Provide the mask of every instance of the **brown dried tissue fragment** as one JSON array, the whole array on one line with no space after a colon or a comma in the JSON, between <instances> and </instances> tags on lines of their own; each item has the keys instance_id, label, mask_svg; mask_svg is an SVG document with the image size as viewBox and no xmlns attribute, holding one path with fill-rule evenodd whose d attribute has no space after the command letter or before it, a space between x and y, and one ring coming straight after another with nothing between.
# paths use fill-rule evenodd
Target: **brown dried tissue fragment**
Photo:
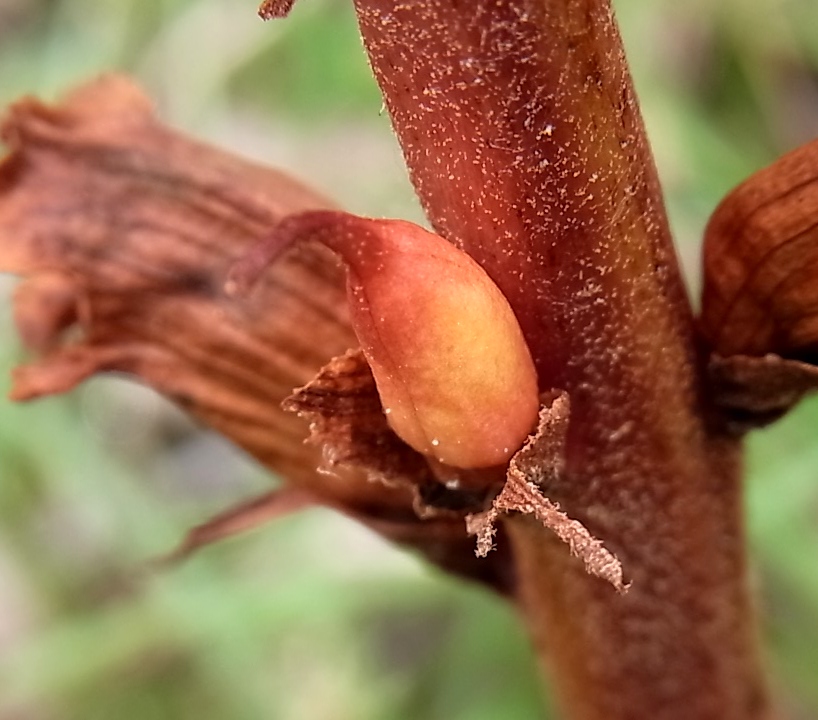
<instances>
[{"instance_id":1,"label":"brown dried tissue fragment","mask_svg":"<svg viewBox=\"0 0 818 720\"><path fill-rule=\"evenodd\" d=\"M493 549L496 524L502 513L518 513L531 516L555 533L570 548L570 552L584 563L586 571L611 583L618 592L625 593L628 587L624 582L622 566L616 557L578 521L570 518L543 494L549 483L564 471L565 442L570 412L569 396L563 392L546 399L541 410L537 431L511 460L505 485L488 511L470 516L467 521L468 532L477 536L477 554L484 557Z\"/></svg>"},{"instance_id":2,"label":"brown dried tissue fragment","mask_svg":"<svg viewBox=\"0 0 818 720\"><path fill-rule=\"evenodd\" d=\"M457 481L459 473L469 472L436 464L409 446L394 433L387 422L372 372L361 350L351 350L341 356L332 359L309 384L299 389L283 403L283 407L310 420L311 442L323 448L324 470L329 473L342 466L362 468L373 481L407 488L413 493L415 511L420 518L447 515L457 517L482 506L491 490L476 492L462 488L456 481L447 486L442 478Z\"/></svg>"},{"instance_id":3,"label":"brown dried tissue fragment","mask_svg":"<svg viewBox=\"0 0 818 720\"><path fill-rule=\"evenodd\" d=\"M310 421L310 440L323 450L324 472L331 472L339 465L363 466L372 474L387 483L407 479L418 485L430 475L424 457L409 447L391 431L386 421L372 373L360 349L355 349L334 358L306 385L297 390L282 403L285 410L299 414Z\"/></svg>"},{"instance_id":4,"label":"brown dried tissue fragment","mask_svg":"<svg viewBox=\"0 0 818 720\"><path fill-rule=\"evenodd\" d=\"M25 342L41 357L15 372L12 398L19 401L65 391L99 371L129 372L185 407L194 417L217 430L321 503L340 509L393 539L418 547L443 566L490 583L501 583L495 562L476 568L465 530L452 523L433 527L420 523L413 509L413 492L372 482L359 470L338 467L334 473L319 473L320 449L303 442L307 429L303 421L280 408L282 400L311 377L330 358L357 344L349 325L342 270L331 253L319 245L305 244L284 255L245 298L229 299L222 290L228 269L288 213L333 206L329 201L288 176L193 141L155 121L149 100L127 79L109 75L77 90L55 108L27 98L10 108L0 130L11 152L0 162L0 270L28 276L17 291L15 315Z\"/></svg>"},{"instance_id":5,"label":"brown dried tissue fragment","mask_svg":"<svg viewBox=\"0 0 818 720\"><path fill-rule=\"evenodd\" d=\"M700 327L715 353L710 366L717 401L731 413L733 424L761 425L779 416L806 392L817 386L813 369L818 357L818 139L787 154L754 175L730 192L716 209L706 229L704 251L704 287Z\"/></svg>"}]
</instances>

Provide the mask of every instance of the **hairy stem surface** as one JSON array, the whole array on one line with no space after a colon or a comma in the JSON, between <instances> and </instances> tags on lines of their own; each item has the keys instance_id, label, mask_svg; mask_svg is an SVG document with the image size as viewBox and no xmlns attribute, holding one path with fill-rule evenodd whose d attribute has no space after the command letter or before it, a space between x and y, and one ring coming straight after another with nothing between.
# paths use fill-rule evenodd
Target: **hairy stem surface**
<instances>
[{"instance_id":1,"label":"hairy stem surface","mask_svg":"<svg viewBox=\"0 0 818 720\"><path fill-rule=\"evenodd\" d=\"M518 563L519 596L538 647L548 658L566 717L577 719L665 718L743 720L769 717L770 710L759 666L752 606L747 586L738 442L721 434L705 393L690 308L680 279L654 167L614 20L607 0L430 0L405 4L384 0L355 0L364 41L404 151L414 185L436 230L474 256L504 292L518 317L537 366L541 389L567 390L571 404L564 473L543 490L618 555L633 586L625 597L592 576L545 530L521 516L506 521Z\"/></svg>"}]
</instances>

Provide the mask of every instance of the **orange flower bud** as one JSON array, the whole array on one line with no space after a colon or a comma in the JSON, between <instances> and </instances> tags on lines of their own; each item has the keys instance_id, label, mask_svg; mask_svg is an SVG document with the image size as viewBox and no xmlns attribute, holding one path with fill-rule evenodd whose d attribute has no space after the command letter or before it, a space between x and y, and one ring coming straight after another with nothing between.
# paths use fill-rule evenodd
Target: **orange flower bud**
<instances>
[{"instance_id":1,"label":"orange flower bud","mask_svg":"<svg viewBox=\"0 0 818 720\"><path fill-rule=\"evenodd\" d=\"M247 283L282 249L295 240L316 239L338 253L348 266L347 285L353 327L370 365L390 427L411 447L448 465L465 468L486 467L503 463L521 446L535 425L539 405L536 371L515 316L502 293L474 260L440 237L406 221L367 219L339 212L322 211L290 216L279 225L272 238L249 255L232 273L232 281Z\"/></svg>"}]
</instances>

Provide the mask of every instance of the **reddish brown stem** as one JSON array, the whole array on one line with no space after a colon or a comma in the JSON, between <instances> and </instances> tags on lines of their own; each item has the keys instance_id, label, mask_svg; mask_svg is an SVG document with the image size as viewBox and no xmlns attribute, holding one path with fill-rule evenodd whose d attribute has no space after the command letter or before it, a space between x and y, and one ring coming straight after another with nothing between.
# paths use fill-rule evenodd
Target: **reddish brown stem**
<instances>
[{"instance_id":1,"label":"reddish brown stem","mask_svg":"<svg viewBox=\"0 0 818 720\"><path fill-rule=\"evenodd\" d=\"M573 413L568 431L565 472L544 490L618 555L633 586L624 598L593 577L539 526L519 517L507 523L519 564L519 593L538 647L548 654L566 717L577 719L677 718L687 720L749 720L771 715L759 666L752 606L747 586L738 443L714 430L692 328L691 313L680 279L653 164L613 18L607 0L433 0L397 4L390 0L356 0L362 34L421 200L436 229L479 261L508 297L518 317L537 365L542 389L559 388L569 393Z\"/></svg>"}]
</instances>

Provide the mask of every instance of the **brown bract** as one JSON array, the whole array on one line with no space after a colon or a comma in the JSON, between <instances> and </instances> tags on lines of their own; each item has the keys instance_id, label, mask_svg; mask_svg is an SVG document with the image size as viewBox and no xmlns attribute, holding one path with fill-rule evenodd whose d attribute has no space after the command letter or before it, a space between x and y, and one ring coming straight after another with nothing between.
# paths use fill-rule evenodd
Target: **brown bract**
<instances>
[{"instance_id":1,"label":"brown bract","mask_svg":"<svg viewBox=\"0 0 818 720\"><path fill-rule=\"evenodd\" d=\"M759 357L740 355L725 357L713 354L710 359L708 370L715 401L724 413L724 420L730 431L739 434L768 424L780 418L807 394L818 389L818 366L769 354Z\"/></svg>"},{"instance_id":2,"label":"brown bract","mask_svg":"<svg viewBox=\"0 0 818 720\"><path fill-rule=\"evenodd\" d=\"M310 422L311 440L322 452L323 460L320 469L330 473L339 466L356 465L364 468L385 484L400 485L420 491L425 486L437 484L434 476L424 457L401 441L389 427L385 418L372 373L360 350L353 350L333 359L307 385L298 389L284 401L283 407L304 417ZM415 499L416 504L422 503L421 496L417 495Z\"/></svg>"},{"instance_id":3,"label":"brown bract","mask_svg":"<svg viewBox=\"0 0 818 720\"><path fill-rule=\"evenodd\" d=\"M571 553L582 561L588 573L608 581L621 593L627 592L621 564L581 523L570 518L547 498L548 488L564 472L565 456L565 439L568 428L570 411L569 398L565 393L552 393L552 397L545 397L540 413L537 431L511 461L506 482L501 492L493 501L489 511L468 517L468 531L478 537L478 554L485 557L492 548L496 523L501 513L515 512L530 516L552 532L570 547Z\"/></svg>"}]
</instances>

